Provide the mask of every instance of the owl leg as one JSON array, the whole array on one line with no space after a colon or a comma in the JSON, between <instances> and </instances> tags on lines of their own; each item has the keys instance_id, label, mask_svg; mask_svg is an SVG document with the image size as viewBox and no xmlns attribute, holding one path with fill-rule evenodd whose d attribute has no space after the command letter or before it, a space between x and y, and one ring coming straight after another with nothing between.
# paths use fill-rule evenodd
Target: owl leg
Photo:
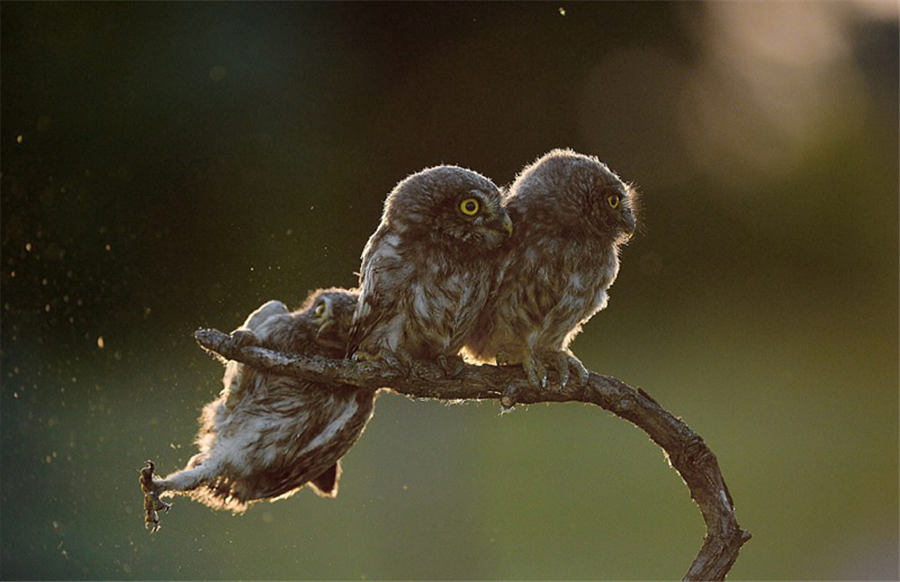
<instances>
[{"instance_id":1,"label":"owl leg","mask_svg":"<svg viewBox=\"0 0 900 582\"><path fill-rule=\"evenodd\" d=\"M153 474L155 467L154 463L148 459L145 465L140 471L140 476L139 480L144 497L145 527L153 534L160 529L159 520L159 511L168 511L171 505L160 500L160 493L166 489L160 485L157 477Z\"/></svg>"},{"instance_id":2,"label":"owl leg","mask_svg":"<svg viewBox=\"0 0 900 582\"><path fill-rule=\"evenodd\" d=\"M164 479L155 479L153 484L160 488L160 492L169 491L171 496L174 492L181 492L190 491L211 480L215 474L214 468L201 464L196 466L190 467L176 472L169 475Z\"/></svg>"}]
</instances>

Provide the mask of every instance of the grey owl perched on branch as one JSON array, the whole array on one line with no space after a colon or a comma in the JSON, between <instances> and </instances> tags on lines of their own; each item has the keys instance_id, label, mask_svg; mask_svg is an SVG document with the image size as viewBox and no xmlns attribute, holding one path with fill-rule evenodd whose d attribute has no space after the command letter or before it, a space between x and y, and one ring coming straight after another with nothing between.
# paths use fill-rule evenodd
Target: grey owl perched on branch
<instances>
[{"instance_id":1,"label":"grey owl perched on branch","mask_svg":"<svg viewBox=\"0 0 900 582\"><path fill-rule=\"evenodd\" d=\"M225 387L218 398L205 406L201 415L197 442L200 452L192 457L185 468L162 479L154 477L151 486L153 495L183 493L213 508L241 512L253 501L280 499L291 495L309 482L320 495L333 497L337 494L341 458L359 438L372 414L375 396L373 391L344 386L311 383L294 377L266 374L233 361L228 362L223 380ZM290 313L282 302L271 301L258 308L233 335L246 345L259 345L284 352L342 358L358 296L356 292L335 288L313 292L299 311Z\"/></svg>"},{"instance_id":2,"label":"grey owl perched on branch","mask_svg":"<svg viewBox=\"0 0 900 582\"><path fill-rule=\"evenodd\" d=\"M360 276L360 297L354 317L348 351L358 359L377 359L404 369L414 359L436 360L448 374L455 373L460 362L458 353L484 306L501 261L500 248L512 233L512 225L496 185L478 173L455 166L437 166L420 171L400 181L386 198L381 222L363 250Z\"/></svg>"},{"instance_id":3,"label":"grey owl perched on branch","mask_svg":"<svg viewBox=\"0 0 900 582\"><path fill-rule=\"evenodd\" d=\"M607 290L615 280L619 267L618 250L635 232L636 193L595 157L578 154L570 150L552 150L521 171L511 187L505 204L516 226L502 280L488 303L478 324L466 342L467 352L484 361L496 360L500 364L522 364L532 385L545 388L547 369L557 370L562 388L568 381L571 368L584 381L589 373L568 347L584 323L607 304Z\"/></svg>"}]
</instances>

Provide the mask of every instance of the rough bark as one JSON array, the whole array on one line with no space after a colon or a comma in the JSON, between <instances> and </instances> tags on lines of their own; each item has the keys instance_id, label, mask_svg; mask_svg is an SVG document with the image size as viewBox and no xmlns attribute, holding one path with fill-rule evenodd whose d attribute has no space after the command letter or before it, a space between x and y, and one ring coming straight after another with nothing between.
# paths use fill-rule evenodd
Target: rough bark
<instances>
[{"instance_id":1,"label":"rough bark","mask_svg":"<svg viewBox=\"0 0 900 582\"><path fill-rule=\"evenodd\" d=\"M714 455L700 436L661 406L641 388L635 389L614 377L591 373L588 382L582 385L574 380L563 390L537 390L529 385L521 368L465 365L457 376L448 379L438 366L425 362L416 362L408 373L401 373L377 362L359 362L281 353L258 347L240 347L229 335L213 329L200 329L194 335L202 347L223 357L275 373L299 377L312 381L342 384L375 390L386 388L412 397L446 400L498 399L503 407L544 402L565 402L574 401L595 404L629 421L647 433L665 452L670 462L688 486L692 497L699 507L706 525L706 534L702 547L685 575L684 580L723 580L737 558L740 548L752 535L738 526L731 496Z\"/></svg>"}]
</instances>

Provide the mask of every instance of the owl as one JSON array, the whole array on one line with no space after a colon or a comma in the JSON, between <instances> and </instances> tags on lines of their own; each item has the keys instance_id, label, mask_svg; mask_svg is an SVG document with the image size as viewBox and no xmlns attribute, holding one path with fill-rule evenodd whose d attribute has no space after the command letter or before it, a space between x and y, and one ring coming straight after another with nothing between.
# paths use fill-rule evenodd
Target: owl
<instances>
[{"instance_id":1,"label":"owl","mask_svg":"<svg viewBox=\"0 0 900 582\"><path fill-rule=\"evenodd\" d=\"M375 396L373 391L338 385L317 384L291 377L267 374L235 362L228 362L223 380L224 388L217 399L207 404L202 411L197 441L199 453L191 458L185 468L162 479L154 477L150 488L154 497L183 493L213 508L243 512L251 502L286 498L308 483L321 496L333 497L337 494L341 458L358 439L372 415ZM244 345L256 345L287 352L338 358L343 356L358 295L355 291L334 288L313 292L298 311L291 313L281 302L271 301L258 308L233 335Z\"/></svg>"},{"instance_id":2,"label":"owl","mask_svg":"<svg viewBox=\"0 0 900 582\"><path fill-rule=\"evenodd\" d=\"M565 387L573 370L583 382L589 373L568 347L584 323L607 305L607 291L616 278L619 267L619 248L631 238L636 226L636 193L595 157L559 149L548 153L520 172L503 201L517 227L504 262L502 277L471 334L466 338L466 351L478 360L506 364L522 364L532 386L546 388L547 370L558 372L561 387Z\"/></svg>"},{"instance_id":3,"label":"owl","mask_svg":"<svg viewBox=\"0 0 900 582\"><path fill-rule=\"evenodd\" d=\"M512 222L502 203L502 196L495 184L480 174L460 167L444 165L423 170L402 180L387 196L380 224L364 248L360 273L360 294L352 325L347 351L357 359L378 360L406 370L411 360L435 360L450 375L458 371L461 361L458 354L484 306L501 262L501 249L512 233Z\"/></svg>"}]
</instances>

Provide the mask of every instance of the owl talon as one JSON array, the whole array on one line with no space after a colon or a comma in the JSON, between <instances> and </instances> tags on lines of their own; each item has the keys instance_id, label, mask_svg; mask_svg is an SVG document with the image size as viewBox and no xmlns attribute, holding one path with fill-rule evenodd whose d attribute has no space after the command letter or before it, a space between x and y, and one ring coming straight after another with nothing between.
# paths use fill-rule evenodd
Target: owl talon
<instances>
[{"instance_id":1,"label":"owl talon","mask_svg":"<svg viewBox=\"0 0 900 582\"><path fill-rule=\"evenodd\" d=\"M506 352L501 351L496 354L495 359L496 364L501 367L506 367L514 365L515 363L512 357Z\"/></svg>"},{"instance_id":2,"label":"owl talon","mask_svg":"<svg viewBox=\"0 0 900 582\"><path fill-rule=\"evenodd\" d=\"M564 390L575 377L580 384L584 384L587 380L589 373L580 360L569 351L544 352L525 358L524 367L530 383L535 389L560 391ZM548 371L555 372L559 382L548 383Z\"/></svg>"},{"instance_id":3,"label":"owl talon","mask_svg":"<svg viewBox=\"0 0 900 582\"><path fill-rule=\"evenodd\" d=\"M589 374L589 372L580 360L568 350L564 350L557 353L554 364L559 375L559 385L561 390L564 390L573 377L572 373L573 371L579 385L586 384Z\"/></svg>"},{"instance_id":4,"label":"owl talon","mask_svg":"<svg viewBox=\"0 0 900 582\"><path fill-rule=\"evenodd\" d=\"M559 377L559 385L560 389L564 389L568 383L570 375L569 366L569 359L565 353L561 352L557 358L555 364Z\"/></svg>"},{"instance_id":5,"label":"owl talon","mask_svg":"<svg viewBox=\"0 0 900 582\"><path fill-rule=\"evenodd\" d=\"M565 376L567 382L570 377L570 372L574 371L578 379L579 384L582 385L586 383L589 376L589 372L582 362L573 354L569 350L560 352L560 354L558 362L561 380ZM566 383L561 382L562 387L565 388Z\"/></svg>"},{"instance_id":6,"label":"owl talon","mask_svg":"<svg viewBox=\"0 0 900 582\"><path fill-rule=\"evenodd\" d=\"M587 384L590 375L589 371L578 358L572 356L569 361L570 367L574 368L578 376L579 384L583 385Z\"/></svg>"},{"instance_id":7,"label":"owl talon","mask_svg":"<svg viewBox=\"0 0 900 582\"><path fill-rule=\"evenodd\" d=\"M531 357L524 358L523 365L529 384L535 389L540 390L546 389L547 383L547 376L545 368L537 358Z\"/></svg>"},{"instance_id":8,"label":"owl talon","mask_svg":"<svg viewBox=\"0 0 900 582\"><path fill-rule=\"evenodd\" d=\"M438 364L447 378L457 378L463 370L464 366L464 362L460 356L453 356L439 355L437 359Z\"/></svg>"}]
</instances>

